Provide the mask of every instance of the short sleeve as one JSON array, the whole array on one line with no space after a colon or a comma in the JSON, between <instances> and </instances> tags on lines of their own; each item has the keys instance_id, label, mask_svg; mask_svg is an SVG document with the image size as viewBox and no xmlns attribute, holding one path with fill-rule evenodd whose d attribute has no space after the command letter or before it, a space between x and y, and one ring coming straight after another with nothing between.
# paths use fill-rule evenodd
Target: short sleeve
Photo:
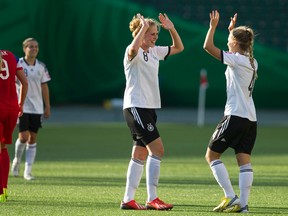
<instances>
[{"instance_id":1,"label":"short sleeve","mask_svg":"<svg viewBox=\"0 0 288 216\"><path fill-rule=\"evenodd\" d=\"M234 63L238 61L236 61L237 55L236 57L235 53L230 52L222 51L222 63L226 65L233 66L236 64Z\"/></svg>"},{"instance_id":2,"label":"short sleeve","mask_svg":"<svg viewBox=\"0 0 288 216\"><path fill-rule=\"evenodd\" d=\"M156 46L155 49L156 47L156 52L159 59L159 60L163 60L166 59L169 54L170 49L169 48L168 46Z\"/></svg>"}]
</instances>

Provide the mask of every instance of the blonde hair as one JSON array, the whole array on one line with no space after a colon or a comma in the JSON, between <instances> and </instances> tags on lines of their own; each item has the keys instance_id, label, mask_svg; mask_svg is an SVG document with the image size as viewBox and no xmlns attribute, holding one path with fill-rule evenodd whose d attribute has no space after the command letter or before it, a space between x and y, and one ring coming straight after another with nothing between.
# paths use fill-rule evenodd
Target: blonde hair
<instances>
[{"instance_id":1,"label":"blonde hair","mask_svg":"<svg viewBox=\"0 0 288 216\"><path fill-rule=\"evenodd\" d=\"M25 39L22 44L23 48L27 47L28 43L29 42L34 41L38 43L38 42L35 38L31 37L26 39Z\"/></svg>"},{"instance_id":2,"label":"blonde hair","mask_svg":"<svg viewBox=\"0 0 288 216\"><path fill-rule=\"evenodd\" d=\"M235 38L240 47L245 53L249 55L249 60L254 72L253 77L254 78L256 79L258 77L256 69L255 69L253 52L254 40L254 32L250 27L244 26L240 26L236 28L234 28L231 32L232 36Z\"/></svg>"},{"instance_id":3,"label":"blonde hair","mask_svg":"<svg viewBox=\"0 0 288 216\"><path fill-rule=\"evenodd\" d=\"M136 16L138 15L134 15L132 19L129 24L129 28L132 33L133 38L138 34L142 26L140 19ZM150 18L145 18L145 21L148 21L149 25L149 27L156 25L157 27L158 33L160 30L161 25L157 20Z\"/></svg>"}]
</instances>

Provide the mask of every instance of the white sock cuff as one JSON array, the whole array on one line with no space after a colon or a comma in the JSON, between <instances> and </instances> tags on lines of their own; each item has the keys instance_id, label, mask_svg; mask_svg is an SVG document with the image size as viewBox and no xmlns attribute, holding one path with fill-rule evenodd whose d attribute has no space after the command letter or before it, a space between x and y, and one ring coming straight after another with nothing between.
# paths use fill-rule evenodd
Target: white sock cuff
<instances>
[{"instance_id":1,"label":"white sock cuff","mask_svg":"<svg viewBox=\"0 0 288 216\"><path fill-rule=\"evenodd\" d=\"M249 163L244 165L243 165L239 167L240 169L240 173L247 172L253 172L253 171L251 163Z\"/></svg>"},{"instance_id":2,"label":"white sock cuff","mask_svg":"<svg viewBox=\"0 0 288 216\"><path fill-rule=\"evenodd\" d=\"M148 158L149 160L149 158L155 160L160 161L161 163L161 158L155 155L149 155Z\"/></svg>"},{"instance_id":3,"label":"white sock cuff","mask_svg":"<svg viewBox=\"0 0 288 216\"><path fill-rule=\"evenodd\" d=\"M30 148L31 149L36 147L37 143L33 143L35 144L27 144L27 149Z\"/></svg>"},{"instance_id":4,"label":"white sock cuff","mask_svg":"<svg viewBox=\"0 0 288 216\"><path fill-rule=\"evenodd\" d=\"M216 160L210 162L212 163L209 164L211 168L214 166L224 163L219 159Z\"/></svg>"},{"instance_id":5,"label":"white sock cuff","mask_svg":"<svg viewBox=\"0 0 288 216\"><path fill-rule=\"evenodd\" d=\"M19 138L16 140L16 145L25 145L27 143L22 143Z\"/></svg>"},{"instance_id":6,"label":"white sock cuff","mask_svg":"<svg viewBox=\"0 0 288 216\"><path fill-rule=\"evenodd\" d=\"M132 158L131 157L131 161L138 165L144 166L144 161L138 159Z\"/></svg>"}]
</instances>

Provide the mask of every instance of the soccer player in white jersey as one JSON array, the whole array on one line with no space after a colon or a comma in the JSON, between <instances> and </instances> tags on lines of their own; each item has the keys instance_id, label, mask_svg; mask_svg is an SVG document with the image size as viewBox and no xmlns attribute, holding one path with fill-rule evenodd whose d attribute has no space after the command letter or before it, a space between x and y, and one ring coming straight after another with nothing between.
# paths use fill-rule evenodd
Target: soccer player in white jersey
<instances>
[{"instance_id":1,"label":"soccer player in white jersey","mask_svg":"<svg viewBox=\"0 0 288 216\"><path fill-rule=\"evenodd\" d=\"M49 73L44 63L38 60L37 57L39 50L39 46L37 40L33 38L27 38L23 43L23 50L26 55L18 60L21 64L28 80L29 86L28 92L25 101L23 109L23 115L19 119L19 131L18 138L15 144L15 156L11 167L11 171L14 176L19 176L19 169L23 153L26 149L25 166L23 177L27 180L32 180L36 178L32 174L32 166L34 162L36 156L37 136L38 131L42 126L42 116L47 119L50 115L50 103L49 90L47 82L51 80Z\"/></svg>"},{"instance_id":2,"label":"soccer player in white jersey","mask_svg":"<svg viewBox=\"0 0 288 216\"><path fill-rule=\"evenodd\" d=\"M157 193L157 188L160 172L160 163L164 153L164 149L163 144L156 126L157 116L155 110L161 108L159 85L158 76L159 61L166 59L169 55L173 55L183 51L184 47L180 38L173 24L166 14L159 13L159 17L160 23L154 19L146 18L139 14L132 19L130 23L130 30L132 33L133 39L130 45L126 49L123 62L126 81L126 88L124 94L123 114L131 133L133 140L132 157L128 166L126 184L125 194L120 206L121 209L143 210L147 209L164 210L168 210L173 208L173 204L167 204L158 198ZM146 200L146 206L141 205L134 200L135 193L141 179L144 168L144 161L146 161L146 184L148 196ZM169 31L172 41L172 46L155 46L158 36L160 26Z\"/></svg>"},{"instance_id":3,"label":"soccer player in white jersey","mask_svg":"<svg viewBox=\"0 0 288 216\"><path fill-rule=\"evenodd\" d=\"M206 159L219 186L223 189L225 196L221 203L212 211L221 212L248 212L248 201L253 179L253 172L250 160L251 153L256 139L257 131L257 123L256 112L252 96L252 92L257 74L258 65L253 56L253 50L254 34L252 29L245 26L241 26L234 28L237 17L237 13L232 17L228 29L230 33L228 39L228 44L229 52L222 51L214 45L214 34L219 21L220 16L217 10L210 12L210 27L207 33L203 48L211 55L227 66L225 74L226 78L226 85L227 99L224 112L224 116L217 126L210 140L206 155ZM234 149L239 169L239 180L240 198L235 194L227 170L220 158L222 154L229 147Z\"/></svg>"}]
</instances>

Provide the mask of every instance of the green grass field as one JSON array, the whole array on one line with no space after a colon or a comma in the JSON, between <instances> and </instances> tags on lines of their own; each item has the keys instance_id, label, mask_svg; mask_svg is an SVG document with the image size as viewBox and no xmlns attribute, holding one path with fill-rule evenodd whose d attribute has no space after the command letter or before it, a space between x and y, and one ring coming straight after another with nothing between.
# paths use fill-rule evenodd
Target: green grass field
<instances>
[{"instance_id":1,"label":"green grass field","mask_svg":"<svg viewBox=\"0 0 288 216\"><path fill-rule=\"evenodd\" d=\"M72 125L46 124L39 134L37 158L32 173L38 178L34 181L27 182L21 177L16 178L11 176L9 180L9 197L7 202L0 205L1 216L8 215L66 216L83 215L87 216L132 215L165 215L182 216L191 215L204 216L222 214L212 212L211 209L219 203L223 193L214 179L204 157L207 145L215 125L201 128L188 124L160 124L158 126L165 146L165 156L162 161L160 183L158 189L158 194L160 198L175 205L172 211L125 211L118 209L124 192L127 166L130 160L131 144L130 135L125 123L109 123L105 124L86 124ZM249 215L288 215L288 156L287 135L288 127L272 126L259 126L257 140L252 159L252 163L254 171L254 183L251 193L249 206L250 210ZM236 192L238 193L238 170L233 152L229 149L222 158L228 170ZM136 200L144 204L146 199L145 174L136 195ZM12 161L14 153L14 144L8 147ZM21 168L22 174L24 163Z\"/></svg>"}]
</instances>

